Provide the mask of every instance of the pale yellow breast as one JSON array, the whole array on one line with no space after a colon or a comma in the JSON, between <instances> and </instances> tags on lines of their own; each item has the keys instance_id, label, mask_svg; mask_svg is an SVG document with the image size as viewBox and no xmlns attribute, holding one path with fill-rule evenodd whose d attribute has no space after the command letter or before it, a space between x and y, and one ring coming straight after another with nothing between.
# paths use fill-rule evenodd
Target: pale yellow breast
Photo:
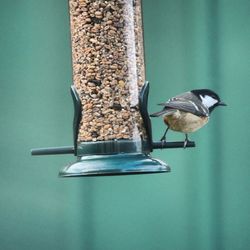
<instances>
[{"instance_id":1,"label":"pale yellow breast","mask_svg":"<svg viewBox=\"0 0 250 250\"><path fill-rule=\"evenodd\" d=\"M182 111L177 111L173 114L168 116L163 117L165 122L172 130L181 132L186 133L190 133L195 131L199 129L205 125L208 121L209 118L207 117L201 117L194 115L190 113L180 112Z\"/></svg>"}]
</instances>

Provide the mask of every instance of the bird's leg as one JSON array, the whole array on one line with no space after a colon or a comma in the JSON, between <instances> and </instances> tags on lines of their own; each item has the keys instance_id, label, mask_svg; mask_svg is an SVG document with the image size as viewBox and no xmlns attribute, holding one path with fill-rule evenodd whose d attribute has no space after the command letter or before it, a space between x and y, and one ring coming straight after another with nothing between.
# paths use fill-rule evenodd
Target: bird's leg
<instances>
[{"instance_id":1,"label":"bird's leg","mask_svg":"<svg viewBox=\"0 0 250 250\"><path fill-rule=\"evenodd\" d=\"M160 139L163 144L166 140L166 135L168 131L169 127L167 127L164 133L164 134L161 139Z\"/></svg>"},{"instance_id":2,"label":"bird's leg","mask_svg":"<svg viewBox=\"0 0 250 250\"><path fill-rule=\"evenodd\" d=\"M189 143L188 134L186 132L185 137L184 144L183 148L185 149L187 145L188 141Z\"/></svg>"}]
</instances>

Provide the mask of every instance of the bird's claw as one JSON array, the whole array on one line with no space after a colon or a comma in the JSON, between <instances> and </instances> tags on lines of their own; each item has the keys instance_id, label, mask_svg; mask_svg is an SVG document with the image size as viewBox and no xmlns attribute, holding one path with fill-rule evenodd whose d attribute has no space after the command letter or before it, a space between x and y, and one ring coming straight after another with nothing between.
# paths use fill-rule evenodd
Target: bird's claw
<instances>
[{"instance_id":1,"label":"bird's claw","mask_svg":"<svg viewBox=\"0 0 250 250\"><path fill-rule=\"evenodd\" d=\"M163 147L166 142L166 135L168 131L169 127L167 127L161 139L160 140L162 144L162 149Z\"/></svg>"},{"instance_id":2,"label":"bird's claw","mask_svg":"<svg viewBox=\"0 0 250 250\"><path fill-rule=\"evenodd\" d=\"M162 148L163 148L163 147L166 142L166 138L164 137L163 137L160 139Z\"/></svg>"},{"instance_id":3,"label":"bird's claw","mask_svg":"<svg viewBox=\"0 0 250 250\"><path fill-rule=\"evenodd\" d=\"M183 148L184 150L186 148L188 143L190 142L188 138L188 137L187 133L184 141Z\"/></svg>"},{"instance_id":4,"label":"bird's claw","mask_svg":"<svg viewBox=\"0 0 250 250\"><path fill-rule=\"evenodd\" d=\"M190 142L190 140L189 140L187 135L186 133L186 137L184 141L183 149L185 149L189 141Z\"/></svg>"},{"instance_id":5,"label":"bird's claw","mask_svg":"<svg viewBox=\"0 0 250 250\"><path fill-rule=\"evenodd\" d=\"M166 136L164 136L159 140L162 141L166 141Z\"/></svg>"},{"instance_id":6,"label":"bird's claw","mask_svg":"<svg viewBox=\"0 0 250 250\"><path fill-rule=\"evenodd\" d=\"M184 149L185 149L189 141L188 140L184 140L183 150Z\"/></svg>"}]
</instances>

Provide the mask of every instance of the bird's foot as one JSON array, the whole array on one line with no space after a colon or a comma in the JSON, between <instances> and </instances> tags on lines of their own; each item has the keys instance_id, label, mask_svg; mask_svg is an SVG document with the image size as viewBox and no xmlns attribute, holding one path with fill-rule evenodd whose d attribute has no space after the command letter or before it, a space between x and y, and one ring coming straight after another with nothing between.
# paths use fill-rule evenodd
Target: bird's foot
<instances>
[{"instance_id":1,"label":"bird's foot","mask_svg":"<svg viewBox=\"0 0 250 250\"><path fill-rule=\"evenodd\" d=\"M184 142L183 149L185 149L189 141L190 140L186 140L185 138Z\"/></svg>"},{"instance_id":2,"label":"bird's foot","mask_svg":"<svg viewBox=\"0 0 250 250\"><path fill-rule=\"evenodd\" d=\"M184 141L183 149L185 149L189 141L190 142L189 138L188 140L188 136L187 133Z\"/></svg>"},{"instance_id":3,"label":"bird's foot","mask_svg":"<svg viewBox=\"0 0 250 250\"><path fill-rule=\"evenodd\" d=\"M166 142L166 135L168 131L169 127L167 127L161 139L160 140L162 143L162 149L163 147Z\"/></svg>"},{"instance_id":4,"label":"bird's foot","mask_svg":"<svg viewBox=\"0 0 250 250\"><path fill-rule=\"evenodd\" d=\"M166 142L166 136L164 136L159 140L162 141Z\"/></svg>"},{"instance_id":5,"label":"bird's foot","mask_svg":"<svg viewBox=\"0 0 250 250\"><path fill-rule=\"evenodd\" d=\"M162 148L163 148L163 147L166 142L166 136L164 136L160 139Z\"/></svg>"}]
</instances>

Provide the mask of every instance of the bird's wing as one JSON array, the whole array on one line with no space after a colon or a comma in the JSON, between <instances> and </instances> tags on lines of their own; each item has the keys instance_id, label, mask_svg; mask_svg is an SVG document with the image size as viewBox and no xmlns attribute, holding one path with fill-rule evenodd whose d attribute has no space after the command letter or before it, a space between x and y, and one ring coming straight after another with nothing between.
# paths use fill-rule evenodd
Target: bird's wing
<instances>
[{"instance_id":1,"label":"bird's wing","mask_svg":"<svg viewBox=\"0 0 250 250\"><path fill-rule=\"evenodd\" d=\"M209 110L204 106L200 100L192 95L192 93L188 92L172 98L165 103L158 104L163 106L166 110L170 109L171 110L176 109L182 111L191 113L198 116L208 116L209 114Z\"/></svg>"},{"instance_id":2,"label":"bird's wing","mask_svg":"<svg viewBox=\"0 0 250 250\"><path fill-rule=\"evenodd\" d=\"M164 109L158 112L156 112L150 115L150 117L158 117L163 115L166 116L171 115L176 112L176 109L168 109L164 108Z\"/></svg>"}]
</instances>

